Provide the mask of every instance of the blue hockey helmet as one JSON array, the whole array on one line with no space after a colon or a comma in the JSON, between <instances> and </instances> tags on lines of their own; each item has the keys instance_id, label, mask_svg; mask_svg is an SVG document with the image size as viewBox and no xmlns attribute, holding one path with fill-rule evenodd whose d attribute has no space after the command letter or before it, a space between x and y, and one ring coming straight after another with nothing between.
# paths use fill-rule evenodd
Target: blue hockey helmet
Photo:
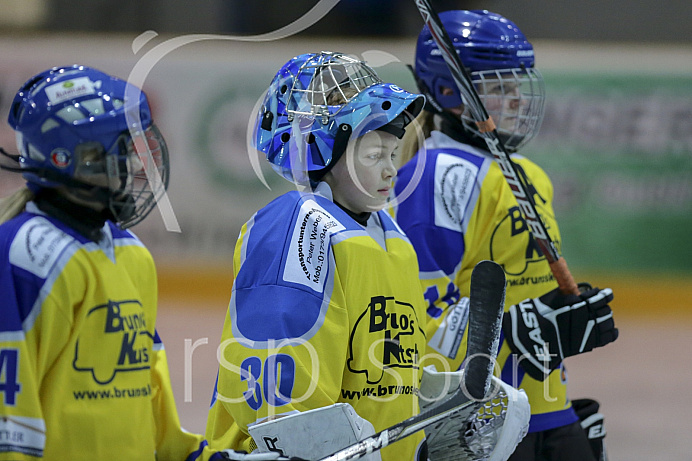
<instances>
[{"instance_id":1,"label":"blue hockey helmet","mask_svg":"<svg viewBox=\"0 0 692 461\"><path fill-rule=\"evenodd\" d=\"M515 151L537 134L543 117L545 94L543 79L539 71L535 69L534 48L525 36L513 22L500 15L484 10L454 10L440 13L439 17L451 40L463 64L469 72L483 102L498 126L498 132L509 150ZM437 111L462 106L462 96L429 29L426 25L418 36L415 60L415 73L419 88L428 98L430 104ZM505 102L512 98L519 109L519 114L494 111L490 108L489 98L498 101L503 95ZM462 116L464 127L475 134L480 134L467 109ZM504 94L498 96L498 87Z\"/></svg>"},{"instance_id":2,"label":"blue hockey helmet","mask_svg":"<svg viewBox=\"0 0 692 461\"><path fill-rule=\"evenodd\" d=\"M288 61L278 72L270 84L256 119L253 140L255 148L263 152L276 171L288 180L304 184L316 181L336 163L345 150L348 141L374 130L385 130L401 138L407 125L422 109L425 99L422 95L410 93L393 84L384 83L365 62L341 53L322 52L299 55Z\"/></svg>"},{"instance_id":3,"label":"blue hockey helmet","mask_svg":"<svg viewBox=\"0 0 692 461\"><path fill-rule=\"evenodd\" d=\"M440 13L439 17L465 67L471 72L501 69L522 68L534 68L534 53L533 46L514 23L500 15L484 10L454 10ZM461 97L451 74L429 28L425 26L420 33L417 42L415 61L415 71L419 80L423 82L437 103L444 108L450 108L462 104ZM453 88L455 95L443 95L441 87Z\"/></svg>"},{"instance_id":4,"label":"blue hockey helmet","mask_svg":"<svg viewBox=\"0 0 692 461\"><path fill-rule=\"evenodd\" d=\"M112 213L112 219L125 228L140 222L154 207L158 198L166 191L169 175L168 152L163 138L153 122L147 99L143 92L127 82L91 68L79 65L49 69L34 76L21 87L13 100L7 121L16 132L20 170L31 189L64 187L82 200L100 202Z\"/></svg>"}]
</instances>

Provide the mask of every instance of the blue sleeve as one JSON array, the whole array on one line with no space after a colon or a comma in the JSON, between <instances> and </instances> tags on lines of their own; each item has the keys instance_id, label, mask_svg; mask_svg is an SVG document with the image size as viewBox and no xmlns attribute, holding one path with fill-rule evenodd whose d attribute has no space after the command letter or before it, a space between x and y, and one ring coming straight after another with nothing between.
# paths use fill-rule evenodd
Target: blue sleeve
<instances>
[{"instance_id":1,"label":"blue sleeve","mask_svg":"<svg viewBox=\"0 0 692 461\"><path fill-rule=\"evenodd\" d=\"M23 322L29 317L40 296L45 295L41 291L46 279L27 269L35 265L39 266L53 263L56 258L47 258L43 254L40 259L31 249L23 245L27 231L25 225L32 216L26 213L0 226L0 293L2 293L2 303L0 303L0 316L3 320L0 324L0 332L21 331ZM38 233L44 232L40 224L31 226ZM18 241L17 234L22 229L23 229Z\"/></svg>"},{"instance_id":2,"label":"blue sleeve","mask_svg":"<svg viewBox=\"0 0 692 461\"><path fill-rule=\"evenodd\" d=\"M241 234L242 244L241 264L235 279L229 308L233 322L233 333L235 337L255 342L254 347L260 347L270 339L275 340L300 338L306 340L313 336L323 323L333 288L334 278L334 263L331 248L331 235L346 229L339 218L335 217L339 212L331 202L326 203L313 197L296 199L294 194L289 195L266 206L250 220Z\"/></svg>"}]
</instances>

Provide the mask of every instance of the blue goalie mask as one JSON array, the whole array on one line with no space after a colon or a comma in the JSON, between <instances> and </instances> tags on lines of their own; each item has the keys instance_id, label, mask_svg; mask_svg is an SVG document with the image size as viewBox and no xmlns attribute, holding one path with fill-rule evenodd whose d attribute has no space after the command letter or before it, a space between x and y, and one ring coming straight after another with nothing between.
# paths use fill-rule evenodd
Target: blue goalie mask
<instances>
[{"instance_id":1,"label":"blue goalie mask","mask_svg":"<svg viewBox=\"0 0 692 461\"><path fill-rule=\"evenodd\" d=\"M425 100L422 95L409 93L395 85L383 82L371 68L361 61L340 53L323 52L300 55L287 62L275 76L268 89L256 119L253 139L255 148L263 152L276 171L288 180L302 184L313 183L334 165L345 150L348 141L374 130L385 130L401 138L407 124L421 111Z\"/></svg>"},{"instance_id":2,"label":"blue goalie mask","mask_svg":"<svg viewBox=\"0 0 692 461\"><path fill-rule=\"evenodd\" d=\"M16 132L20 169L30 188L36 191L43 188L61 188L81 201L98 202L110 211L113 220L125 228L140 222L154 207L158 198L166 191L169 175L169 160L165 141L153 123L147 99L142 91L124 81L88 67L76 65L67 67L57 67L38 74L26 82L14 97L7 122Z\"/></svg>"},{"instance_id":3,"label":"blue goalie mask","mask_svg":"<svg viewBox=\"0 0 692 461\"><path fill-rule=\"evenodd\" d=\"M535 66L533 46L514 23L500 15L484 10L455 10L440 13L439 17L451 40L463 64L469 71L473 82L489 114L494 120L503 143L509 151L516 151L536 135L544 118L545 90L542 76ZM415 73L420 89L428 98L429 103L437 112L462 106L462 100L460 92L427 25L418 36L415 61ZM477 126L466 108L460 117L464 129L480 137Z\"/></svg>"}]
</instances>

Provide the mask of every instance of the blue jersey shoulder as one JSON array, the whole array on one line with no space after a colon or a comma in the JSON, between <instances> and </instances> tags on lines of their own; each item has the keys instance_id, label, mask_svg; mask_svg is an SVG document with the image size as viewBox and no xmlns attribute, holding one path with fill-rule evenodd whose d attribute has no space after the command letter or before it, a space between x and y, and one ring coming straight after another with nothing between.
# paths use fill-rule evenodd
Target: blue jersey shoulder
<instances>
[{"instance_id":1,"label":"blue jersey shoulder","mask_svg":"<svg viewBox=\"0 0 692 461\"><path fill-rule=\"evenodd\" d=\"M24 212L0 226L0 290L3 294L2 317L7 320L1 327L1 331L20 331L23 323L46 295L44 287L47 280L53 280L56 274L78 247L77 234L59 221L40 215Z\"/></svg>"},{"instance_id":2,"label":"blue jersey shoulder","mask_svg":"<svg viewBox=\"0 0 692 461\"><path fill-rule=\"evenodd\" d=\"M436 273L441 270L446 274L452 274L466 250L463 237L479 196L482 183L492 162L489 154L473 147L459 143L439 132L434 132L416 156L400 169L395 186L395 191L397 199L396 220L408 236L418 254L421 272Z\"/></svg>"},{"instance_id":3,"label":"blue jersey shoulder","mask_svg":"<svg viewBox=\"0 0 692 461\"><path fill-rule=\"evenodd\" d=\"M343 231L363 229L329 199L316 194L290 192L278 198L256 213L246 225L241 251L241 264L234 282L230 307L235 337L248 339L256 347L266 346L266 341L299 338L307 340L318 330L324 318L333 287L334 263L331 251L331 237Z\"/></svg>"}]
</instances>

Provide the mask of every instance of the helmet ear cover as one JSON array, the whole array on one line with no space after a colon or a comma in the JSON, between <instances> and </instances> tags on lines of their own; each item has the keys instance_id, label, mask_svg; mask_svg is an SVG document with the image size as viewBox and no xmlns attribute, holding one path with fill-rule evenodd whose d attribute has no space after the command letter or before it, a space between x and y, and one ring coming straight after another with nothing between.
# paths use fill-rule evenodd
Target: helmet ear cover
<instances>
[{"instance_id":1,"label":"helmet ear cover","mask_svg":"<svg viewBox=\"0 0 692 461\"><path fill-rule=\"evenodd\" d=\"M352 134L352 127L345 123L340 125L334 139L334 144L332 150L332 161L327 164L324 169L308 171L308 175L311 183L315 184L322 180L322 179L333 167L339 160L345 151Z\"/></svg>"}]
</instances>

